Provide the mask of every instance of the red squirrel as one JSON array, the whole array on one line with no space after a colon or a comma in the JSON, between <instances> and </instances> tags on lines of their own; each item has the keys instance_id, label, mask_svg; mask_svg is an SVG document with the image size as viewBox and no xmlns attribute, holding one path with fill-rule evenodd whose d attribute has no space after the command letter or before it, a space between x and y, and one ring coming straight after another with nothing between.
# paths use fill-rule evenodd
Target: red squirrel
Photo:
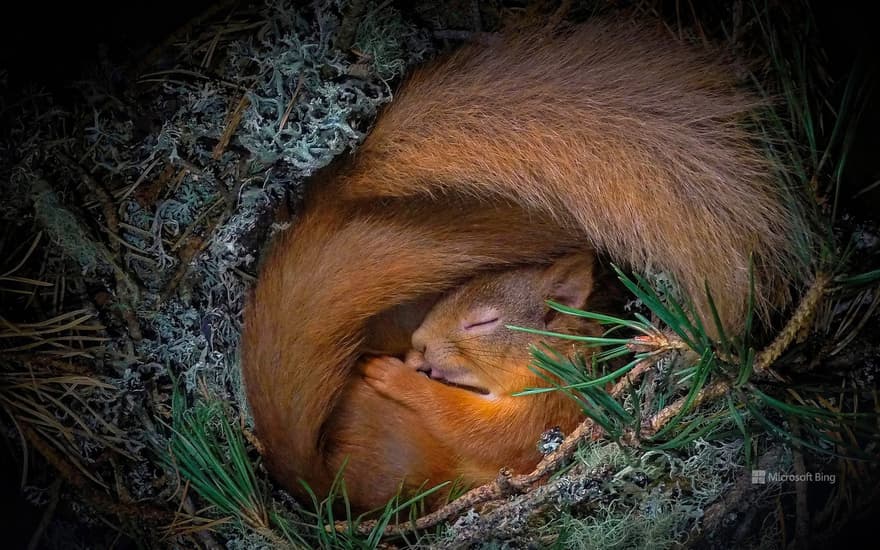
<instances>
[{"instance_id":1,"label":"red squirrel","mask_svg":"<svg viewBox=\"0 0 880 550\"><path fill-rule=\"evenodd\" d=\"M527 396L513 396L528 387L546 387L550 384L530 368L531 346L546 343L568 355L587 352L571 342L508 329L509 325L569 334L600 336L601 330L597 324L578 317L560 314L545 304L548 299L573 308L586 308L593 286L593 254L578 253L565 256L548 265L526 266L499 273L483 275L457 288L434 305L412 337L412 348L404 362L389 356L367 361L363 368L365 382L381 395L419 413L420 421L438 442L451 442L458 460L456 476L470 486L493 480L504 466L520 472L530 471L540 459L537 443L542 433L556 427L569 434L583 418L580 406L564 392L551 392Z\"/></svg>"},{"instance_id":2,"label":"red squirrel","mask_svg":"<svg viewBox=\"0 0 880 550\"><path fill-rule=\"evenodd\" d=\"M395 355L435 297L487 269L543 263L565 252L588 246L635 270L663 270L677 282L707 326L712 326L706 286L711 290L720 320L729 331L743 327L750 289L750 259L754 258L754 302L761 313L787 304L789 286L805 274L793 251L799 214L774 183L774 171L744 122L765 102L738 87L727 65L658 31L623 23L596 21L548 37L534 30L509 33L488 45L471 45L414 71L354 155L317 176L297 224L278 237L265 259L246 313L241 357L247 396L269 472L285 487L302 497L304 481L319 495L327 495L339 464L340 417L359 415L400 440L431 437L421 415L404 413L392 420L380 412L396 404L356 407L359 398L376 393L356 371L368 354ZM485 445L503 445L508 433L501 432Z\"/></svg>"},{"instance_id":3,"label":"red squirrel","mask_svg":"<svg viewBox=\"0 0 880 550\"><path fill-rule=\"evenodd\" d=\"M594 286L593 253L566 254L549 265L531 265L479 276L444 295L431 308L412 336L412 346L404 360L388 355L366 357L359 369L366 384L354 376L345 402L340 404L328 427L328 456L333 467L344 468L348 498L358 510L380 508L400 490L404 498L445 481L456 481L468 487L490 482L505 465L519 471L530 471L541 457L536 445L542 433L556 426L568 434L584 417L578 404L560 391L522 397L512 395L528 387L546 387L549 383L529 368L531 361L530 346L545 342L561 351L573 347L571 342L507 329L508 324L565 333L597 336L602 332L597 324L578 317L559 314L545 304L548 299L576 308L585 308ZM448 486L428 498L429 507L447 497Z\"/></svg>"}]
</instances>

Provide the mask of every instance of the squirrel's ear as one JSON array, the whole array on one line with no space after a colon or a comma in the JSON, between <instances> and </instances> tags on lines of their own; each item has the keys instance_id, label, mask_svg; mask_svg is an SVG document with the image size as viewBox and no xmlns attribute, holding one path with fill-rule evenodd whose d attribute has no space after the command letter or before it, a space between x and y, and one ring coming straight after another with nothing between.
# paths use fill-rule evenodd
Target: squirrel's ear
<instances>
[{"instance_id":1,"label":"squirrel's ear","mask_svg":"<svg viewBox=\"0 0 880 550\"><path fill-rule=\"evenodd\" d=\"M594 286L594 275L595 255L591 251L574 253L559 258L546 269L543 279L546 298L553 301L573 308L584 309Z\"/></svg>"}]
</instances>

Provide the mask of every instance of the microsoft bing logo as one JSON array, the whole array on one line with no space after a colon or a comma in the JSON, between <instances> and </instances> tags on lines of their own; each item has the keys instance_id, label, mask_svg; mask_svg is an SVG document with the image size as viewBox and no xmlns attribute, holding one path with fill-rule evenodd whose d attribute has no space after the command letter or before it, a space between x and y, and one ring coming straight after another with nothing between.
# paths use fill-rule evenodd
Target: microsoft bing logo
<instances>
[{"instance_id":1,"label":"microsoft bing logo","mask_svg":"<svg viewBox=\"0 0 880 550\"><path fill-rule=\"evenodd\" d=\"M751 470L751 480L752 484L782 483L791 483L816 482L832 484L836 484L836 475L819 472L783 473L772 471L768 473L766 470Z\"/></svg>"}]
</instances>

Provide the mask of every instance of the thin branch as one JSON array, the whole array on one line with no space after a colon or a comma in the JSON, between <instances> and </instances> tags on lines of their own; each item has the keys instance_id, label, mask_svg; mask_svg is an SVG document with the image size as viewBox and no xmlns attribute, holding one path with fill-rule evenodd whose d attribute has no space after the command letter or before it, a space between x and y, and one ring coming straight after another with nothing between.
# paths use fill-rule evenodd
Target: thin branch
<instances>
[{"instance_id":1,"label":"thin branch","mask_svg":"<svg viewBox=\"0 0 880 550\"><path fill-rule=\"evenodd\" d=\"M603 431L588 418L569 435L556 451L546 456L530 474L512 476L504 470L492 483L473 489L449 504L412 522L389 525L384 530L384 536L398 535L409 531L426 529L457 517L473 507L493 503L530 490L569 461L572 456L582 443L599 438ZM827 275L819 274L782 330L770 345L758 354L754 370L756 375L768 370L772 364L810 323L830 281ZM645 422L638 436L645 437L655 433L681 412L688 400L685 396L661 410ZM729 380L718 380L700 389L691 406L695 407L723 396L733 387ZM376 521L367 521L358 525L358 531L364 535L376 528ZM635 445L640 441L634 432L624 434L621 443ZM349 524L337 521L336 529L342 531L349 529ZM620 392L624 387L619 385L615 389Z\"/></svg>"}]
</instances>

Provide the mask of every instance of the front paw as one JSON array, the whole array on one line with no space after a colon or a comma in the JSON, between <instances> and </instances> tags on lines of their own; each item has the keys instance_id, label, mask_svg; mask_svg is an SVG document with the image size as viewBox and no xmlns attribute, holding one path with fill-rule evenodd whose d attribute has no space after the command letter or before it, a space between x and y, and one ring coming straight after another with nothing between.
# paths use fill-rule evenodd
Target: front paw
<instances>
[{"instance_id":1,"label":"front paw","mask_svg":"<svg viewBox=\"0 0 880 550\"><path fill-rule=\"evenodd\" d=\"M377 356L363 359L360 370L365 383L381 395L396 401L405 401L404 397L413 387L413 379L421 377L416 372L409 368L399 359L389 356Z\"/></svg>"}]
</instances>

